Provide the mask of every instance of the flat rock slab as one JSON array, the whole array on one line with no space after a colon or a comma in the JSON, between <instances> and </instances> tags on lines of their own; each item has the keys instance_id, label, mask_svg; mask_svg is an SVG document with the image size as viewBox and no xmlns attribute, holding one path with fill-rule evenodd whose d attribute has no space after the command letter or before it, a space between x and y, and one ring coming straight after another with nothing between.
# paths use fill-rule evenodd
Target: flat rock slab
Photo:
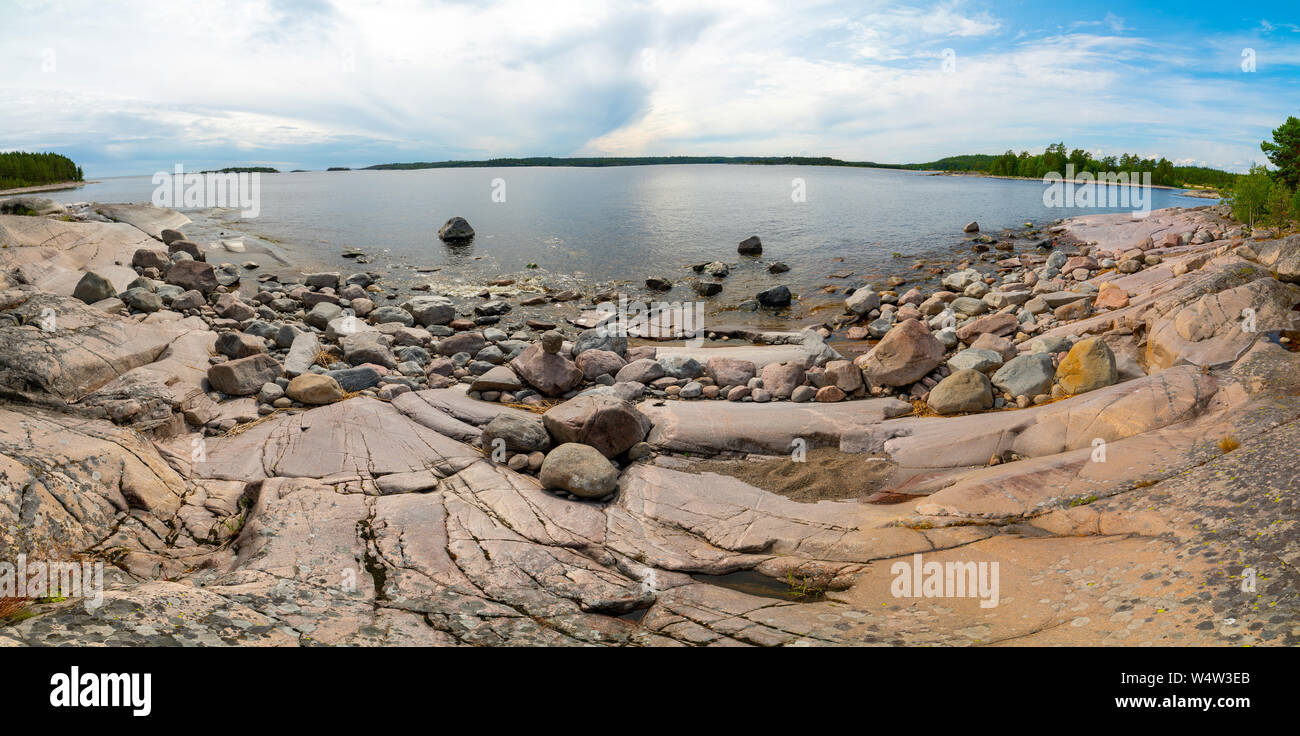
<instances>
[{"instance_id":1,"label":"flat rock slab","mask_svg":"<svg viewBox=\"0 0 1300 736\"><path fill-rule=\"evenodd\" d=\"M385 402L359 397L296 414L273 418L232 437L213 438L207 441L206 460L193 466L197 477L248 481L272 477L324 478L350 475L366 478L431 469L448 476L482 457L478 451L415 422Z\"/></svg>"},{"instance_id":2,"label":"flat rock slab","mask_svg":"<svg viewBox=\"0 0 1300 736\"><path fill-rule=\"evenodd\" d=\"M129 224L153 238L161 241L161 230L166 229L178 229L191 222L190 218L172 209L162 208L147 204L103 204L96 207L96 212L113 220Z\"/></svg>"},{"instance_id":3,"label":"flat rock slab","mask_svg":"<svg viewBox=\"0 0 1300 736\"><path fill-rule=\"evenodd\" d=\"M912 412L913 406L892 397L830 404L800 404L784 402L762 404L712 401L669 401L658 407L652 402L643 402L637 406L655 424L646 440L660 450L713 454L728 452L787 454L793 450L795 439L804 439L808 448L819 446L838 446L843 434L862 431L865 427Z\"/></svg>"}]
</instances>

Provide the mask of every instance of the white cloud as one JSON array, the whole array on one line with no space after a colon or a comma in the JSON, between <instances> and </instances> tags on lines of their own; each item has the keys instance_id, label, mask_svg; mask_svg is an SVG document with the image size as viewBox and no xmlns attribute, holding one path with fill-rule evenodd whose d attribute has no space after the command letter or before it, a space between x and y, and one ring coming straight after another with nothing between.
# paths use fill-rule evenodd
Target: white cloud
<instances>
[{"instance_id":1,"label":"white cloud","mask_svg":"<svg viewBox=\"0 0 1300 736\"><path fill-rule=\"evenodd\" d=\"M348 157L339 164L461 156L601 154L814 154L883 161L923 160L956 153L1034 148L1064 137L1066 144L1149 151L1157 140L1165 155L1219 162L1248 161L1264 124L1271 128L1286 104L1262 78L1206 77L1206 71L1233 70L1246 40L1259 50L1260 66L1292 62L1297 48L1225 36L1205 41L1211 54L1173 39L1144 39L1112 12L1080 31L1044 37L995 16L975 2L911 2L680 0L610 3L516 0L489 3L370 0L332 4L323 0L141 2L107 12L94 0L22 1L0 29L0 64L6 71L0 138L7 146L82 151L94 165L125 167L155 157ZM956 72L944 72L942 51L955 48Z\"/></svg>"}]
</instances>

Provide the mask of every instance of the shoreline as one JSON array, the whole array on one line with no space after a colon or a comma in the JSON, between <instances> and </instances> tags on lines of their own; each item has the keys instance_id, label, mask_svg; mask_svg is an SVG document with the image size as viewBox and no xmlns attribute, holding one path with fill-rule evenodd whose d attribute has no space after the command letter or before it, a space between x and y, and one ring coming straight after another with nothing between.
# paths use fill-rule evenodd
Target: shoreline
<instances>
[{"instance_id":1,"label":"shoreline","mask_svg":"<svg viewBox=\"0 0 1300 736\"><path fill-rule=\"evenodd\" d=\"M1188 591L1209 591L1224 565L1265 565L1258 599L1292 601L1296 583L1244 547L1232 528L1280 556L1294 551L1286 530L1261 538L1277 522L1273 494L1300 481L1300 316L1300 237L1247 232L1217 205L1069 218L1003 250L974 238L965 260L940 269L938 286L902 284L836 294L841 305L807 330L712 326L700 345L607 333L594 322L523 319L521 297L489 293L460 306L435 292L399 296L387 274L245 270L215 243L187 241L184 214L145 206L99 206L119 222L0 214L0 440L0 463L20 487L55 487L41 468L59 467L58 496L35 496L20 509L0 505L0 543L40 553L66 548L109 561L107 599L141 614L119 624L69 602L40 605L0 631L0 643L81 643L93 620L98 643L165 643L169 634L140 633L141 623L177 614L157 601L181 598L201 641L214 636L209 611L222 611L220 641L292 646L299 641L259 622L273 615L319 644L693 644L736 641L755 645L966 644L1015 638L1029 644L1249 643L1297 645L1300 635L1244 605L1232 631L1215 628L1222 606L1178 606ZM1011 590L994 610L950 600L890 602L888 565L912 554L998 561ZM1112 621L1115 589L1137 610L1170 612L1139 629ZM353 570L361 586L338 594L310 570ZM1068 600L1068 634L1026 625L1057 614ZM1090 586L1053 573L1086 555ZM564 310L608 295L583 293L542 302ZM849 361L834 338L855 335L866 352ZM378 600L395 623L377 640L374 617ZM727 611L683 625L684 611ZM781 596L785 580L799 580L805 595ZM1238 329L1237 312L1252 309L1251 330Z\"/></svg>"},{"instance_id":2,"label":"shoreline","mask_svg":"<svg viewBox=\"0 0 1300 736\"><path fill-rule=\"evenodd\" d=\"M1029 177L998 175L992 175L982 172L948 171L938 170L928 171L920 172L928 176L948 176L1036 182L1043 183L1043 179L1039 177ZM1222 195L1216 190L1209 188L1202 189L1165 185L1153 185L1148 188L1182 192L1183 196L1204 198L1223 199ZM1072 183L1076 185L1084 185L1093 184L1109 186L1122 186L1126 187L1143 186L1139 184L1112 182L1100 182L1096 180L1082 180L1077 178L1071 182L1062 178L1060 183Z\"/></svg>"},{"instance_id":3,"label":"shoreline","mask_svg":"<svg viewBox=\"0 0 1300 736\"><path fill-rule=\"evenodd\" d=\"M22 194L55 191L75 190L83 187L89 184L100 183L97 181L83 181L79 182L63 182L10 189L0 190L0 197Z\"/></svg>"}]
</instances>

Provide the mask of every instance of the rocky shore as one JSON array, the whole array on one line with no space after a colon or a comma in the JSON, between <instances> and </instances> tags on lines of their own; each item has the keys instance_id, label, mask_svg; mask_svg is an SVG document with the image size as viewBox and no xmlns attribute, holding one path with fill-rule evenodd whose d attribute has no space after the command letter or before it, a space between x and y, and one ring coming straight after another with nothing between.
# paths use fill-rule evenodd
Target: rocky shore
<instances>
[{"instance_id":1,"label":"rocky shore","mask_svg":"<svg viewBox=\"0 0 1300 736\"><path fill-rule=\"evenodd\" d=\"M934 275L938 288L840 288L838 314L791 330L711 324L696 345L678 339L690 316L668 309L643 315L623 334L600 304L618 303L619 293L453 299L436 289L400 299L376 271L269 274L255 261L225 263L230 247L185 238L186 216L150 206L35 207L29 197L17 215L0 214L0 558L83 556L110 562L104 607L88 611L76 601L28 602L24 616L0 622L0 644L425 644L790 645L803 644L1300 644L1297 507L1300 434L1300 237L1248 232L1217 206L1071 218L1039 234L984 236L972 222L969 259ZM931 560L999 561L1004 589L996 609L970 599L893 597L891 563L921 553ZM833 490L816 503L781 496L782 462L808 486ZM728 274L723 261L697 265L688 283L702 297ZM799 297L780 285L755 295L753 310L778 310ZM565 317L515 316L538 304L569 306ZM754 237L735 247L744 258L762 254ZM1258 588L1242 590L1243 568L1258 572ZM651 294L676 278L648 279ZM463 219L443 232L465 238Z\"/></svg>"}]
</instances>

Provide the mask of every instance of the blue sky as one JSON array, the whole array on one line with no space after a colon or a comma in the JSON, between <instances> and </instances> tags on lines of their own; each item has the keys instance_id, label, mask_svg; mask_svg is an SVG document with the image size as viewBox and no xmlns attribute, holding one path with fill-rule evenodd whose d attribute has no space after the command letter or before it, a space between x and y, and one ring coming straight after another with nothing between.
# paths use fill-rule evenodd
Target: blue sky
<instances>
[{"instance_id":1,"label":"blue sky","mask_svg":"<svg viewBox=\"0 0 1300 736\"><path fill-rule=\"evenodd\" d=\"M400 161L540 155L822 155L883 162L925 161L951 154L1041 148L1057 140L1101 154L1130 152L1237 170L1264 159L1257 144L1289 115L1300 115L1300 5L1296 1L1235 3L1203 1L1082 3L948 0L942 2L667 0L641 2L357 0L206 0L200 3L143 0L109 7L97 0L5 0L0 36L0 150L54 150L73 156L92 177L241 164L310 169Z\"/></svg>"}]
</instances>

